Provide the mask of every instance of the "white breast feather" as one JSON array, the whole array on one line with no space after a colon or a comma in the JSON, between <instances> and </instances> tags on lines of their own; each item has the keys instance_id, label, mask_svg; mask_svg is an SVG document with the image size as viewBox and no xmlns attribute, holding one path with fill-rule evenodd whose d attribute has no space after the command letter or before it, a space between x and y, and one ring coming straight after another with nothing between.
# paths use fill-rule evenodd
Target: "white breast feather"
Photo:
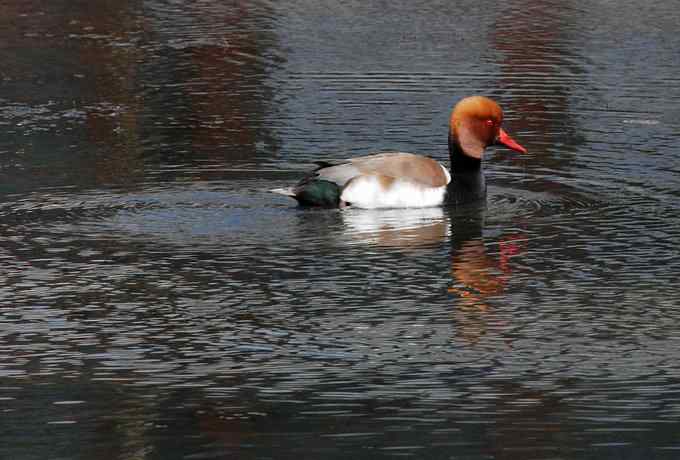
<instances>
[{"instance_id":1,"label":"white breast feather","mask_svg":"<svg viewBox=\"0 0 680 460\"><path fill-rule=\"evenodd\" d=\"M437 187L429 187L409 181L397 180L391 183L389 187L385 188L376 176L367 175L354 178L345 188L341 195L341 199L355 207L371 209L378 208L394 208L427 207L439 206L443 204L447 186Z\"/></svg>"},{"instance_id":2,"label":"white breast feather","mask_svg":"<svg viewBox=\"0 0 680 460\"><path fill-rule=\"evenodd\" d=\"M449 172L447 168L440 164L439 166L442 168L447 179L446 180L446 184L449 184L451 181L451 177Z\"/></svg>"}]
</instances>

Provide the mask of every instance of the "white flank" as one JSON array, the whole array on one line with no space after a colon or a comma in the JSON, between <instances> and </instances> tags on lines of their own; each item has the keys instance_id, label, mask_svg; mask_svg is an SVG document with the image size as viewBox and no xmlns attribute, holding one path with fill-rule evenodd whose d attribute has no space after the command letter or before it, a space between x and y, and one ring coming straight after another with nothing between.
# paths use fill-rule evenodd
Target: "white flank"
<instances>
[{"instance_id":1,"label":"white flank","mask_svg":"<svg viewBox=\"0 0 680 460\"><path fill-rule=\"evenodd\" d=\"M349 203L354 207L370 209L383 208L419 208L439 206L443 204L447 186L437 187L429 187L403 180L396 180L387 187L383 186L378 177L368 175L354 178L344 189L340 199Z\"/></svg>"}]
</instances>

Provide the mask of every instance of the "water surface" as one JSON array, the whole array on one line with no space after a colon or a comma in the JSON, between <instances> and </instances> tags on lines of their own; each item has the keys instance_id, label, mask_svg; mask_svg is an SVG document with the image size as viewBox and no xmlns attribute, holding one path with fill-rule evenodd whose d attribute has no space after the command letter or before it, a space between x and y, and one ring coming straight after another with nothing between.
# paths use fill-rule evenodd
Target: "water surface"
<instances>
[{"instance_id":1,"label":"water surface","mask_svg":"<svg viewBox=\"0 0 680 460\"><path fill-rule=\"evenodd\" d=\"M680 14L673 1L617 2L393 2L145 1L10 1L3 6L0 26L0 196L0 457L21 459L140 458L240 458L677 459L680 410L679 320L680 170L678 147L680 108ZM451 105L462 96L480 93L496 98L506 110L506 127L531 153L523 157L490 148L485 163L490 191L486 205L459 209L393 210L301 210L288 199L266 191L298 180L313 161L394 149L422 153L446 162L446 124Z\"/></svg>"}]
</instances>

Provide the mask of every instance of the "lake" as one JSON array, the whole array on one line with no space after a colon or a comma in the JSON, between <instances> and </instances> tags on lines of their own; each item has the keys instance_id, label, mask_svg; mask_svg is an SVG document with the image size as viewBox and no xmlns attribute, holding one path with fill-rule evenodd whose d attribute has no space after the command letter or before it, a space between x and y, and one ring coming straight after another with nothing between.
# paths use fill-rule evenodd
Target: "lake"
<instances>
[{"instance_id":1,"label":"lake","mask_svg":"<svg viewBox=\"0 0 680 460\"><path fill-rule=\"evenodd\" d=\"M680 149L680 12L675 1L444 1L95 0L6 0L0 8L0 369L0 458L16 459L183 459L416 458L470 460L495 459L674 459L680 457ZM267 190L295 183L314 162L392 150L422 153L447 163L447 121L453 103L473 93L493 97L505 110L505 129L530 151L526 156L491 147L485 155L488 201L478 206L408 210L309 210Z\"/></svg>"}]
</instances>

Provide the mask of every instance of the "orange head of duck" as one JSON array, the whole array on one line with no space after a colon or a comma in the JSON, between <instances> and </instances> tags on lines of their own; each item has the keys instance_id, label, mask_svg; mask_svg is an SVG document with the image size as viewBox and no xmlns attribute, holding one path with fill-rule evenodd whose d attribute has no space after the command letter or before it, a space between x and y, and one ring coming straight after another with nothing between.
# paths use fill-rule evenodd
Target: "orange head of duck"
<instances>
[{"instance_id":1,"label":"orange head of duck","mask_svg":"<svg viewBox=\"0 0 680 460\"><path fill-rule=\"evenodd\" d=\"M452 148L458 148L466 156L481 160L485 148L490 145L499 144L521 153L527 153L527 150L513 139L502 129L503 111L495 101L483 96L471 96L463 99L456 104L452 111L449 124L449 141Z\"/></svg>"}]
</instances>

